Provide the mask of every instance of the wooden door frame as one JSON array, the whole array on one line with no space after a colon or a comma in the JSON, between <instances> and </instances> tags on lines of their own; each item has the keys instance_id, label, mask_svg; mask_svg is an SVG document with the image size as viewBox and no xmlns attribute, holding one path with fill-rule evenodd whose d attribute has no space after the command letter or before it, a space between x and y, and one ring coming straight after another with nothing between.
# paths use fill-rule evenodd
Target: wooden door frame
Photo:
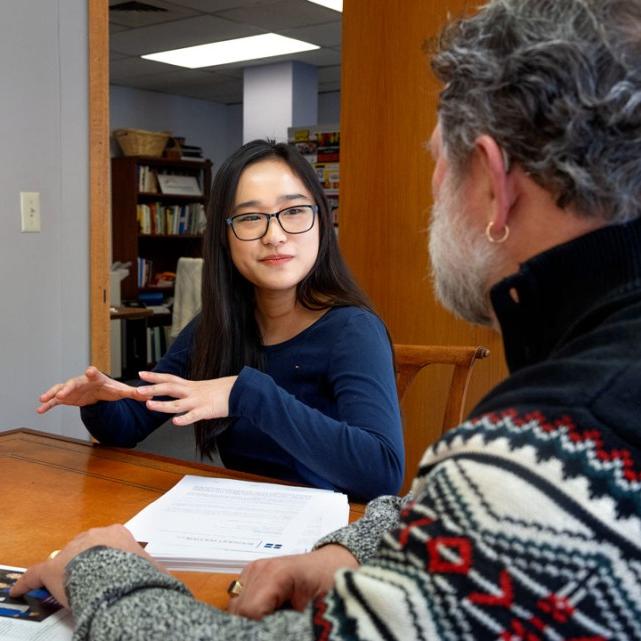
<instances>
[{"instance_id":1,"label":"wooden door frame","mask_svg":"<svg viewBox=\"0 0 641 641\"><path fill-rule=\"evenodd\" d=\"M90 361L102 371L110 372L110 322L109 313L110 291L110 166L109 79L108 0L88 0L89 62L88 66L89 80L89 131L90 195L89 199L90 211L89 254L90 272Z\"/></svg>"}]
</instances>

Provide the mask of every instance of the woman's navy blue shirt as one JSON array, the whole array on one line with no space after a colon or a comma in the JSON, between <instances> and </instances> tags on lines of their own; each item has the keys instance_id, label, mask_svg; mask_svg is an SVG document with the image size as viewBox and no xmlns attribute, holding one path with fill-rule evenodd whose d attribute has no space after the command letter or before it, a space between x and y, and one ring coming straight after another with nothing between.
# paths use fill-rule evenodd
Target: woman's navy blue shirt
<instances>
[{"instance_id":1,"label":"woman's navy blue shirt","mask_svg":"<svg viewBox=\"0 0 641 641\"><path fill-rule=\"evenodd\" d=\"M403 438L391 349L383 323L373 314L357 307L338 307L332 309L304 331L286 342L264 347L265 371L244 367L232 389L229 401L229 415L236 418L232 426L218 437L219 454L227 467L324 488L340 490L358 499L367 500L380 495L397 493L402 482L404 470ZM101 402L81 409L82 420L93 436L105 444L132 448L169 418L167 414L149 411L142 402L125 399L114 402ZM189 378L188 364L193 342L195 319L182 332L154 370Z\"/></svg>"}]
</instances>

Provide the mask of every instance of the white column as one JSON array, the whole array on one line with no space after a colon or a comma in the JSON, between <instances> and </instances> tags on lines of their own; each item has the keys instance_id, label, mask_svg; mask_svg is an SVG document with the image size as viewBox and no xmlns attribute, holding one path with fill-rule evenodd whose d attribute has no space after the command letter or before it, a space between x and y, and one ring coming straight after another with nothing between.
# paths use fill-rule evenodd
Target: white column
<instances>
[{"instance_id":1,"label":"white column","mask_svg":"<svg viewBox=\"0 0 641 641\"><path fill-rule=\"evenodd\" d=\"M317 125L318 109L318 72L317 67L298 62L284 62L267 65L248 67L244 69L243 124L243 143L256 139L270 138L279 141L287 141L287 128L293 126Z\"/></svg>"}]
</instances>

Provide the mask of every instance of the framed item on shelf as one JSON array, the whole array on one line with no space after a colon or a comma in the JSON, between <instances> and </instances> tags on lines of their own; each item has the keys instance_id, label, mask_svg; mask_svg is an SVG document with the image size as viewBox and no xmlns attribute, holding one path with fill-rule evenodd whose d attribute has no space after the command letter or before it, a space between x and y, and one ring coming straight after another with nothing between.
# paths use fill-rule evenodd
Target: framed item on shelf
<instances>
[{"instance_id":1,"label":"framed item on shelf","mask_svg":"<svg viewBox=\"0 0 641 641\"><path fill-rule=\"evenodd\" d=\"M176 195L195 196L199 197L203 195L201 188L196 177L189 175L158 174L157 178L161 193L167 195Z\"/></svg>"}]
</instances>

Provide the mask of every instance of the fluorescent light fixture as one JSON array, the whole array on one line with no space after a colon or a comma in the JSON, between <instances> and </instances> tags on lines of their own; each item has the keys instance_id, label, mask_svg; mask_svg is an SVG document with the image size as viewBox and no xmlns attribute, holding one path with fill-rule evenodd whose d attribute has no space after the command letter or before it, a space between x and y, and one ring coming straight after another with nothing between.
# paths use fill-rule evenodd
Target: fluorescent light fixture
<instances>
[{"instance_id":1,"label":"fluorescent light fixture","mask_svg":"<svg viewBox=\"0 0 641 641\"><path fill-rule=\"evenodd\" d=\"M343 11L343 0L308 0L314 3L336 11L341 12Z\"/></svg>"},{"instance_id":2,"label":"fluorescent light fixture","mask_svg":"<svg viewBox=\"0 0 641 641\"><path fill-rule=\"evenodd\" d=\"M271 33L211 43L167 51L142 55L142 58L192 69L265 58L319 49L317 45Z\"/></svg>"}]
</instances>

